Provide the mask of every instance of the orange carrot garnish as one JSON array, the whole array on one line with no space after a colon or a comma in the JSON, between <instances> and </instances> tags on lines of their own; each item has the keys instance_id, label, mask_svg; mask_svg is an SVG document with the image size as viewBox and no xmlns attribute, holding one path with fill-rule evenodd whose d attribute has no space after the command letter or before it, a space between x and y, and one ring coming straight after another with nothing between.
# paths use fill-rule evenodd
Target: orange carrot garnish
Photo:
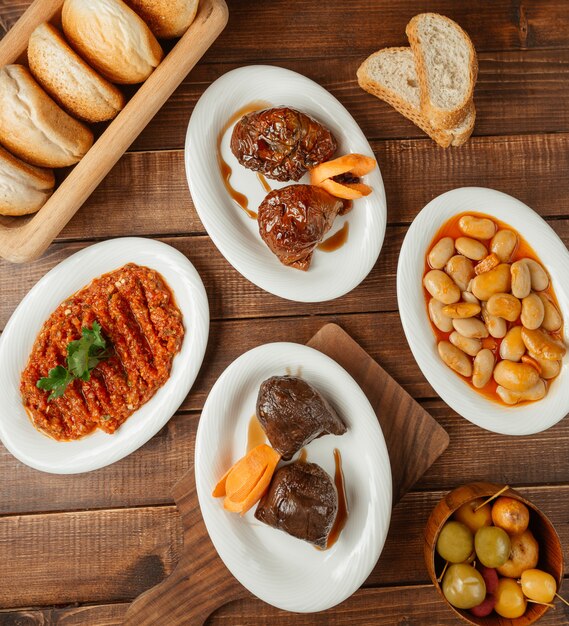
<instances>
[{"instance_id":1,"label":"orange carrot garnish","mask_svg":"<svg viewBox=\"0 0 569 626\"><path fill-rule=\"evenodd\" d=\"M371 187L361 183L339 183L331 179L326 179L318 185L332 195L342 199L357 199L370 194L372 190Z\"/></svg>"},{"instance_id":2,"label":"orange carrot garnish","mask_svg":"<svg viewBox=\"0 0 569 626\"><path fill-rule=\"evenodd\" d=\"M370 172L376 167L377 163L374 158L368 156L352 153L320 164L311 170L311 184L316 185L320 185L323 181L345 173L350 173L357 177L360 177Z\"/></svg>"},{"instance_id":3,"label":"orange carrot garnish","mask_svg":"<svg viewBox=\"0 0 569 626\"><path fill-rule=\"evenodd\" d=\"M280 459L280 454L266 444L261 444L253 449L246 455L234 464L224 475L215 487L212 494L215 498L225 496L224 507L228 511L237 512L243 515L262 497L268 488L273 474Z\"/></svg>"}]
</instances>

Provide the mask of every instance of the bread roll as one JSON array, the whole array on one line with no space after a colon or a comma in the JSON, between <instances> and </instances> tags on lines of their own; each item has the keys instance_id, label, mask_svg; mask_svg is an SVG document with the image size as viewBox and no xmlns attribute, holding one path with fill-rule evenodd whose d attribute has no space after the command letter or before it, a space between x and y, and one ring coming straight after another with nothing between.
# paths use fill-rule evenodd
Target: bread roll
<instances>
[{"instance_id":1,"label":"bread roll","mask_svg":"<svg viewBox=\"0 0 569 626\"><path fill-rule=\"evenodd\" d=\"M89 129L63 111L39 86L26 68L20 65L7 65L0 69L0 142L15 155L34 165L48 167L62 167L72 165L81 159L93 143L93 135Z\"/></svg>"},{"instance_id":2,"label":"bread roll","mask_svg":"<svg viewBox=\"0 0 569 626\"><path fill-rule=\"evenodd\" d=\"M183 35L194 19L196 15L198 7L198 0L125 0L128 5L146 22L155 36L159 38L174 38Z\"/></svg>"},{"instance_id":3,"label":"bread roll","mask_svg":"<svg viewBox=\"0 0 569 626\"><path fill-rule=\"evenodd\" d=\"M0 147L0 215L9 215L13 216L29 214L38 211L50 196L54 186L54 178L53 171L39 168L29 165L18 159Z\"/></svg>"},{"instance_id":4,"label":"bread roll","mask_svg":"<svg viewBox=\"0 0 569 626\"><path fill-rule=\"evenodd\" d=\"M62 21L64 33L73 47L89 64L112 82L123 84L135 84L145 81L163 57L162 49L154 36L142 19L121 0L65 0L62 12Z\"/></svg>"},{"instance_id":5,"label":"bread roll","mask_svg":"<svg viewBox=\"0 0 569 626\"><path fill-rule=\"evenodd\" d=\"M42 23L35 29L30 38L28 46L28 61L31 72L42 87L69 113L75 117L90 122L100 122L114 118L124 106L125 100L120 90L99 75L80 58L68 45L57 28L48 23Z\"/></svg>"}]
</instances>

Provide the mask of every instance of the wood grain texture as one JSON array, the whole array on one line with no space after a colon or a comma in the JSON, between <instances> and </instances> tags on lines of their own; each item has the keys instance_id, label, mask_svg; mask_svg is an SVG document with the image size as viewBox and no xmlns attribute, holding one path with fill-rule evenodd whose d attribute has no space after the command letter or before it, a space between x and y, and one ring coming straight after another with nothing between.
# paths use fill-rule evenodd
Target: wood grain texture
<instances>
[{"instance_id":1,"label":"wood grain texture","mask_svg":"<svg viewBox=\"0 0 569 626\"><path fill-rule=\"evenodd\" d=\"M229 319L275 317L279 316L302 315L306 310L306 304L284 300L260 289L248 281L230 266L208 237L202 236L187 237L183 236L161 239L186 255L198 270L206 288L212 319ZM310 314L339 314L361 312L393 311L397 309L395 283L398 255L407 227L392 226L388 228L379 259L363 283L346 295L333 301L310 304ZM61 261L89 244L83 242L53 244L40 260L20 266L8 267L6 263L0 262L0 292L3 296L0 302L0 330L4 327L15 307L34 284L49 270ZM551 220L551 225L566 245L569 241L569 219Z\"/></svg>"},{"instance_id":2,"label":"wood grain texture","mask_svg":"<svg viewBox=\"0 0 569 626\"><path fill-rule=\"evenodd\" d=\"M569 190L566 184L566 174L569 169L569 134L475 137L459 149L444 151L429 140L373 141L372 146L380 165L388 202L388 224L409 224L425 204L437 195L454 187L467 186L489 186L517 197L537 210L544 217L559 217L566 214L569 206ZM169 234L205 234L204 229L194 207L185 177L183 151L168 151L127 153L60 234L59 239L84 239L87 232L90 238L105 238L111 236ZM520 185L520 181L540 181L540 184ZM507 162L509 167L500 167Z\"/></svg>"},{"instance_id":3,"label":"wood grain texture","mask_svg":"<svg viewBox=\"0 0 569 626\"><path fill-rule=\"evenodd\" d=\"M75 476L54 476L32 470L18 461L0 444L0 475L4 477L5 488L0 499L0 514L57 511L76 509L103 509L115 507L140 507L146 505L172 504L171 486L193 467L193 453L199 413L177 414L150 442L117 464L99 471ZM461 418L440 400L430 400L422 404L437 421L450 434L450 444L444 453L417 482L416 488L423 490L450 489L473 480L487 480L515 485L540 485L545 475L549 484L569 484L569 468L566 459L569 442L569 420L564 420L546 432L521 438L514 438L484 431ZM547 455L536 454L535 450L547 450ZM118 482L120 487L108 488Z\"/></svg>"},{"instance_id":4,"label":"wood grain texture","mask_svg":"<svg viewBox=\"0 0 569 626\"><path fill-rule=\"evenodd\" d=\"M270 624L274 626L313 626L316 622L329 626L344 626L348 624L355 626L458 626L463 623L446 607L431 585L409 587L395 587L384 589L362 589L340 606L317 615L292 615L264 604L257 600L243 600L231 603L217 611L207 622L207 626L260 626L264 624ZM543 626L567 626L569 622L569 609L557 600L555 610L548 612L539 623Z\"/></svg>"},{"instance_id":5,"label":"wood grain texture","mask_svg":"<svg viewBox=\"0 0 569 626\"><path fill-rule=\"evenodd\" d=\"M566 87L569 70L569 50L539 50L519 52L483 52L479 54L480 71L474 95L477 111L474 135L504 135L524 132L541 133L569 131L569 93ZM283 60L266 57L261 62L277 65L302 73L326 88L346 106L369 139L409 138L426 138L425 134L388 105L359 88L356 78L357 68L366 57L381 46L378 42L356 56L348 58L329 56L310 63L303 60ZM133 144L132 149L137 150L183 148L187 124L195 103L207 87L218 77L243 64L237 63L210 63L202 62L191 73ZM437 153L446 152L433 144Z\"/></svg>"},{"instance_id":6,"label":"wood grain texture","mask_svg":"<svg viewBox=\"0 0 569 626\"><path fill-rule=\"evenodd\" d=\"M564 0L495 0L489 3L466 3L449 0L432 0L427 5L422 0L353 0L348 7L330 5L324 12L318 4L301 0L277 0L267 3L261 3L250 0L229 0L230 20L228 30L208 55L209 59L246 61L260 59L293 57L300 58L323 57L329 50L339 57L348 56L363 50L389 46L406 45L405 27L412 15L427 10L442 13L458 21L469 34L478 50L545 48L564 47L569 20ZM28 6L29 2L2 0L0 10L6 27L11 27Z\"/></svg>"},{"instance_id":7,"label":"wood grain texture","mask_svg":"<svg viewBox=\"0 0 569 626\"><path fill-rule=\"evenodd\" d=\"M172 571L179 558L182 542L182 528L179 514L174 506L1 517L0 522L0 560L3 564L3 583L0 587L0 604L4 609L48 605L56 602L61 605L78 602L110 602L131 600L162 580ZM431 511L445 493L440 490L408 493L393 510L389 534L380 559L364 586L408 585L429 582L423 559L423 530ZM544 487L516 488L547 514L560 535L566 564L569 551L569 528L566 505L569 494L569 486ZM42 548L40 560L34 547L41 543Z\"/></svg>"},{"instance_id":8,"label":"wood grain texture","mask_svg":"<svg viewBox=\"0 0 569 626\"><path fill-rule=\"evenodd\" d=\"M232 602L221 608L206 621L206 626L263 626L267 624L278 626L314 626L316 618L327 626L369 626L373 624L385 626L426 626L425 615L429 615L429 625L446 626L456 626L460 623L438 597L431 585L395 587L383 589L364 588L338 607L318 615L292 615L269 606L256 599L249 599ZM111 604L86 607L0 612L0 626L83 626L90 623L99 626L118 626L122 624L128 604ZM569 609L557 600L555 610L547 613L539 623L544 626L569 626Z\"/></svg>"},{"instance_id":9,"label":"wood grain texture","mask_svg":"<svg viewBox=\"0 0 569 626\"><path fill-rule=\"evenodd\" d=\"M113 604L59 608L33 609L26 609L15 611L0 611L0 626L85 626L85 624L92 624L98 626L121 626L129 603L117 603Z\"/></svg>"},{"instance_id":10,"label":"wood grain texture","mask_svg":"<svg viewBox=\"0 0 569 626\"><path fill-rule=\"evenodd\" d=\"M179 516L173 507L154 507L150 509L140 508L25 516L11 516L0 518L0 561L3 565L4 582L0 586L0 606L6 608L17 606L50 605L56 597L59 604L78 602L120 600L134 597L143 590L156 584L171 572L178 559L181 545L181 531ZM106 487L120 489L120 483ZM36 549L41 545L41 557ZM34 574L33 580L29 575L32 570Z\"/></svg>"}]
</instances>

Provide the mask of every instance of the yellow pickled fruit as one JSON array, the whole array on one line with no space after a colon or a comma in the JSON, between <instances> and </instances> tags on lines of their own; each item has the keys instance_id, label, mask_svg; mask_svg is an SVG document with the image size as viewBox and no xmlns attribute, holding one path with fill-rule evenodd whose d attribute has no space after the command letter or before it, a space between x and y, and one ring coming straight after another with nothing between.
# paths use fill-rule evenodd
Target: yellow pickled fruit
<instances>
[{"instance_id":1,"label":"yellow pickled fruit","mask_svg":"<svg viewBox=\"0 0 569 626\"><path fill-rule=\"evenodd\" d=\"M556 581L553 576L548 573L538 569L530 569L523 572L521 578L521 584L524 595L531 600L538 602L550 603L554 599L557 589Z\"/></svg>"},{"instance_id":2,"label":"yellow pickled fruit","mask_svg":"<svg viewBox=\"0 0 569 626\"><path fill-rule=\"evenodd\" d=\"M478 498L461 505L454 514L454 519L459 522L465 525L474 533L480 528L484 526L490 526L492 523L491 510L492 506L488 503L481 506L484 502L484 498Z\"/></svg>"},{"instance_id":3,"label":"yellow pickled fruit","mask_svg":"<svg viewBox=\"0 0 569 626\"><path fill-rule=\"evenodd\" d=\"M502 617L513 619L520 617L524 614L527 606L527 601L521 588L515 580L508 578L501 578L498 583L498 586L494 594L496 602L493 609Z\"/></svg>"}]
</instances>

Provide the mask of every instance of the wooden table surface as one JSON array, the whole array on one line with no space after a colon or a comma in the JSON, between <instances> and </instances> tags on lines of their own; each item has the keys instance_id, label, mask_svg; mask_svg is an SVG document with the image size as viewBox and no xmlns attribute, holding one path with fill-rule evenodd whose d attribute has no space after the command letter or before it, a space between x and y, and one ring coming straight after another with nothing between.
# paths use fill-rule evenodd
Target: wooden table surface
<instances>
[{"instance_id":1,"label":"wooden table surface","mask_svg":"<svg viewBox=\"0 0 569 626\"><path fill-rule=\"evenodd\" d=\"M229 0L230 18L225 31L40 260L17 267L0 261L0 329L28 290L54 265L94 241L131 234L162 239L185 253L199 271L207 290L212 317L209 344L200 375L178 414L146 446L112 466L83 475L57 476L37 472L19 463L0 445L0 624L120 624L129 602L168 575L176 564L181 548L181 524L169 489L192 465L196 427L207 392L225 367L246 350L269 341L287 340L304 343L327 321L335 321L347 331L441 423L452 439L448 450L394 509L389 537L379 562L360 593L335 609L319 615L291 616L252 599L228 604L209 619L210 625L286 625L400 624L420 626L458 624L429 583L422 557L422 530L430 511L443 493L467 481L483 479L517 486L551 517L565 546L569 546L569 419L538 435L515 439L486 432L461 419L438 398L412 359L397 313L395 282L397 256L406 230L418 211L433 197L451 188L468 185L488 186L514 195L537 210L567 244L569 235L569 4L566 0L432 0L352 0L348 3L334 0ZM380 259L362 286L336 301L310 305L285 301L252 286L225 261L204 231L188 193L183 163L183 146L187 122L197 99L211 82L232 68L255 63L270 63L302 72L332 92L352 113L371 142L383 173L388 203L388 227ZM473 138L462 148L443 150L385 104L359 89L354 75L359 64L369 53L385 46L406 45L405 24L415 13L436 10L457 20L471 35L479 56L480 71L475 96L478 115ZM29 0L0 0L0 34L10 28L27 7ZM569 624L569 610L558 603L541 624Z\"/></svg>"}]
</instances>

